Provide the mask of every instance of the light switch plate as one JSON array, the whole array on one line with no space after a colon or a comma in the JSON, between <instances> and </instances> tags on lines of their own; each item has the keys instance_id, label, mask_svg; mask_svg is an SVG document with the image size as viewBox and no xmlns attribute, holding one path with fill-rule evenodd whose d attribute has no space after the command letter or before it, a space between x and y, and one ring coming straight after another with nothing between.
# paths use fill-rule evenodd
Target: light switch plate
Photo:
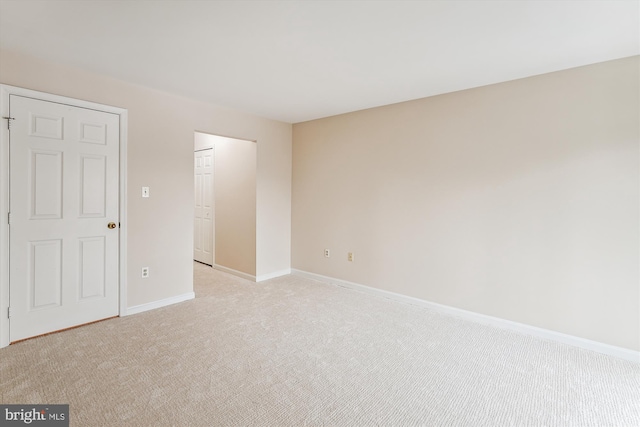
<instances>
[{"instance_id":1,"label":"light switch plate","mask_svg":"<svg viewBox=\"0 0 640 427\"><path fill-rule=\"evenodd\" d=\"M145 198L149 198L149 187L142 187L142 197Z\"/></svg>"}]
</instances>

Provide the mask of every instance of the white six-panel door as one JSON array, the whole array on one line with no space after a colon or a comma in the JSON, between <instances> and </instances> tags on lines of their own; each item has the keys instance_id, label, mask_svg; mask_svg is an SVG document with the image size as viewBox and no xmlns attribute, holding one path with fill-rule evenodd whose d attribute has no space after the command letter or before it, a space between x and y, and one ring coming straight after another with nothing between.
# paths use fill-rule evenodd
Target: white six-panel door
<instances>
[{"instance_id":1,"label":"white six-panel door","mask_svg":"<svg viewBox=\"0 0 640 427\"><path fill-rule=\"evenodd\" d=\"M10 251L10 340L14 341L118 315L119 163L119 115L19 96L10 95L9 106L13 121L10 134L10 203L11 219L9 229Z\"/></svg>"},{"instance_id":2,"label":"white six-panel door","mask_svg":"<svg viewBox=\"0 0 640 427\"><path fill-rule=\"evenodd\" d=\"M213 266L214 260L214 211L214 199L213 192L214 178L213 171L214 165L213 148L194 152L195 207L194 228L194 260Z\"/></svg>"}]
</instances>

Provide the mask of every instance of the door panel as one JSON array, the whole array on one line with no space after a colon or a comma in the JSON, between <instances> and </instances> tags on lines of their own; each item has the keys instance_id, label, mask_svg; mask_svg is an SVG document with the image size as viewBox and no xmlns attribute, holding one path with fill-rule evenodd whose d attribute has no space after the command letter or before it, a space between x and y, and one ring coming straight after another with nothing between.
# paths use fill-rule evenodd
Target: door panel
<instances>
[{"instance_id":1,"label":"door panel","mask_svg":"<svg viewBox=\"0 0 640 427\"><path fill-rule=\"evenodd\" d=\"M194 233L194 259L202 262L201 260L203 248L203 235L202 230L203 214L202 199L203 193L202 189L203 185L203 177L200 171L201 167L198 167L198 160L202 161L196 157L195 182L195 202Z\"/></svg>"},{"instance_id":2,"label":"door panel","mask_svg":"<svg viewBox=\"0 0 640 427\"><path fill-rule=\"evenodd\" d=\"M46 241L35 241L29 242L30 250L28 263L29 289L30 296L29 301L31 310L61 305L62 283L61 273L62 261L62 240L48 240Z\"/></svg>"},{"instance_id":3,"label":"door panel","mask_svg":"<svg viewBox=\"0 0 640 427\"><path fill-rule=\"evenodd\" d=\"M30 189L30 219L57 219L61 218L62 201L62 152L34 150L29 150L30 154L30 162L28 171L29 175Z\"/></svg>"},{"instance_id":4,"label":"door panel","mask_svg":"<svg viewBox=\"0 0 640 427\"><path fill-rule=\"evenodd\" d=\"M28 135L31 136L56 139L61 140L63 139L63 116L45 115L40 113L30 112L28 113L29 121L28 125L29 127Z\"/></svg>"},{"instance_id":5,"label":"door panel","mask_svg":"<svg viewBox=\"0 0 640 427\"><path fill-rule=\"evenodd\" d=\"M80 249L79 247L79 254L80 282L79 287L80 291L79 298L80 301L94 297L105 297L105 270L107 261L105 247L105 236L79 238Z\"/></svg>"},{"instance_id":6,"label":"door panel","mask_svg":"<svg viewBox=\"0 0 640 427\"><path fill-rule=\"evenodd\" d=\"M10 115L15 118L10 134L10 207L11 213L10 236L10 340L13 341L118 315L118 250L119 230L106 228L109 221L118 223L119 207L119 115L12 95L9 100Z\"/></svg>"},{"instance_id":7,"label":"door panel","mask_svg":"<svg viewBox=\"0 0 640 427\"><path fill-rule=\"evenodd\" d=\"M80 205L80 217L97 217L104 218L105 214L106 202L105 198L106 194L106 168L107 160L106 156L85 155L81 155L80 160L80 181L79 185Z\"/></svg>"}]
</instances>

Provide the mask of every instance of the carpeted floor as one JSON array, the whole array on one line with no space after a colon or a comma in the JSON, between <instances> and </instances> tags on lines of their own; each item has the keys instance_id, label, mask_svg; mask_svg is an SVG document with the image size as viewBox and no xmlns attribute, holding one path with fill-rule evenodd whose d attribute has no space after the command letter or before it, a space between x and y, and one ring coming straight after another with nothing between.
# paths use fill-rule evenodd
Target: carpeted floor
<instances>
[{"instance_id":1,"label":"carpeted floor","mask_svg":"<svg viewBox=\"0 0 640 427\"><path fill-rule=\"evenodd\" d=\"M110 320L16 344L0 350L0 382L2 403L70 403L72 426L301 426L416 426L640 426L640 365L580 349L454 318L416 307L293 276L255 284L196 263L196 299L149 312Z\"/></svg>"}]
</instances>

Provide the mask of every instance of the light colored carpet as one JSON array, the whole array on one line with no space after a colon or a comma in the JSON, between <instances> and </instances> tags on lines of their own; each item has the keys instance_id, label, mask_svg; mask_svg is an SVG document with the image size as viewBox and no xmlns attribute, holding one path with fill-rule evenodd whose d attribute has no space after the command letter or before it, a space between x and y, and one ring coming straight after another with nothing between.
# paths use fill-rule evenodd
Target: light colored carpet
<instances>
[{"instance_id":1,"label":"light colored carpet","mask_svg":"<svg viewBox=\"0 0 640 427\"><path fill-rule=\"evenodd\" d=\"M252 426L324 426L413 426L640 426L640 365L572 347L458 319L416 307L293 276L288 276L257 284L196 264L196 299L149 312L108 321L23 342L0 350L0 383L3 403L70 403L72 426Z\"/></svg>"}]
</instances>

